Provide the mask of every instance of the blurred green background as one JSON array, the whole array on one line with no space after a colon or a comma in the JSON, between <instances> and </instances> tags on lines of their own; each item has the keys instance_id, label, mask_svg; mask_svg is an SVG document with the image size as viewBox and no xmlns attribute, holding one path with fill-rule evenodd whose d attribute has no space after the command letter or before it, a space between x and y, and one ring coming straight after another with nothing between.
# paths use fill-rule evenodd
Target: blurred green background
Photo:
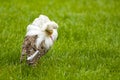
<instances>
[{"instance_id":1,"label":"blurred green background","mask_svg":"<svg viewBox=\"0 0 120 80\"><path fill-rule=\"evenodd\" d=\"M0 80L120 80L120 0L65 0L0 0ZM20 64L19 60L21 52L21 48L22 44L26 31L27 25L31 23L34 19L41 14L47 15L51 20L53 20L59 24L59 30L58 28L59 37L52 48L50 49L48 53L39 60L39 64L34 68L25 64L26 63Z\"/></svg>"}]
</instances>

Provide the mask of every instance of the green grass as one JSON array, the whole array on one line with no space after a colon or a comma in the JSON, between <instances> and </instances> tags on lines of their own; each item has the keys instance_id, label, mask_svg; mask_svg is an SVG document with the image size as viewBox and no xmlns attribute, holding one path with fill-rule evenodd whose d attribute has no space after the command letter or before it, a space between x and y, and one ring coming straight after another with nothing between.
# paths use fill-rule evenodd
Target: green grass
<instances>
[{"instance_id":1,"label":"green grass","mask_svg":"<svg viewBox=\"0 0 120 80\"><path fill-rule=\"evenodd\" d=\"M65 0L47 0L11 0L12 1L6 0L0 0L0 80L120 80L120 1L118 0ZM26 31L26 29L27 25L31 23L34 19L40 15L40 14L44 14L48 16L59 24L59 37L49 52L39 60L39 64L35 67L34 68L26 65L25 63L21 64L19 63L19 59L21 52L21 47Z\"/></svg>"}]
</instances>

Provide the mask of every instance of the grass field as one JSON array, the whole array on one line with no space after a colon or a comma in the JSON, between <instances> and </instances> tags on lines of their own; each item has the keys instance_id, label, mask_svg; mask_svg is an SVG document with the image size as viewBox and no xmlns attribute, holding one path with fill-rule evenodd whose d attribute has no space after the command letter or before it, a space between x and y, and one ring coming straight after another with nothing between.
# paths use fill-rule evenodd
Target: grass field
<instances>
[{"instance_id":1,"label":"grass field","mask_svg":"<svg viewBox=\"0 0 120 80\"><path fill-rule=\"evenodd\" d=\"M120 80L120 1L118 0L65 0L29 0L0 0L0 80ZM35 67L34 68L26 65L25 63L21 64L19 63L19 59L21 52L21 47L26 31L26 29L27 25L31 23L34 19L40 15L41 14L43 14L48 16L59 24L59 31L58 29L59 37L57 41L56 41L54 45L48 53L39 60L39 64Z\"/></svg>"}]
</instances>

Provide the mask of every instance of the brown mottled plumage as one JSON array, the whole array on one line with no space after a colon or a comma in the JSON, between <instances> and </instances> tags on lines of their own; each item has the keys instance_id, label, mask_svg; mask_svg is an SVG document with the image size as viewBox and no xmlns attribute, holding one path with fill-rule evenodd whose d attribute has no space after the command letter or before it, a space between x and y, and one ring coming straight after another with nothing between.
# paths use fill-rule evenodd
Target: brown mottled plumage
<instances>
[{"instance_id":1,"label":"brown mottled plumage","mask_svg":"<svg viewBox=\"0 0 120 80\"><path fill-rule=\"evenodd\" d=\"M36 63L39 58L47 52L46 48L45 47L45 42L44 39L38 47L37 49L35 45L35 44L37 37L37 35L33 35L35 36L26 36L23 43L22 48L22 53L20 61L21 59L21 63L23 59L26 54L28 58L29 57L34 54L37 50L41 53L37 55L36 55L32 61L27 61L28 64L32 64Z\"/></svg>"}]
</instances>

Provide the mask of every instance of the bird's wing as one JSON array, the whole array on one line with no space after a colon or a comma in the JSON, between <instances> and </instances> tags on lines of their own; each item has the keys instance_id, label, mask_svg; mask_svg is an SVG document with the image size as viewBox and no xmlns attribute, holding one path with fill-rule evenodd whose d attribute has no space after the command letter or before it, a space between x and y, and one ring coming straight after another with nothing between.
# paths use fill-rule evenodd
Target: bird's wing
<instances>
[{"instance_id":1,"label":"bird's wing","mask_svg":"<svg viewBox=\"0 0 120 80\"><path fill-rule=\"evenodd\" d=\"M35 44L37 37L37 35L32 35L34 36L26 36L24 40L22 50L26 52L24 53L28 54L26 55L29 56L34 53L37 49Z\"/></svg>"},{"instance_id":2,"label":"bird's wing","mask_svg":"<svg viewBox=\"0 0 120 80\"><path fill-rule=\"evenodd\" d=\"M47 53L47 49L45 47L45 40L43 40L36 51L28 57L27 56L27 60L28 64L33 64L37 62L40 57Z\"/></svg>"}]
</instances>

